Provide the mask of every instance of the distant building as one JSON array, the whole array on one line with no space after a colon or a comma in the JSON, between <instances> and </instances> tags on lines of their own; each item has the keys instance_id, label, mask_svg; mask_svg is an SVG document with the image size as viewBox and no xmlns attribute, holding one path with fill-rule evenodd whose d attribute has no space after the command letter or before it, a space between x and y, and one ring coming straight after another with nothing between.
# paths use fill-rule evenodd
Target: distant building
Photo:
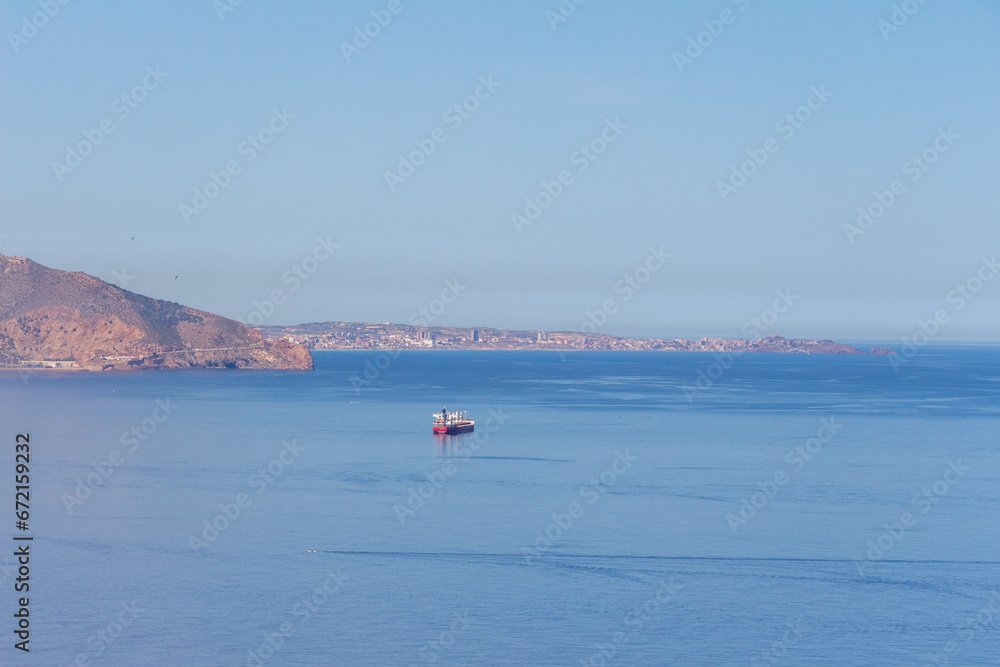
<instances>
[{"instance_id":1,"label":"distant building","mask_svg":"<svg viewBox=\"0 0 1000 667\"><path fill-rule=\"evenodd\" d=\"M480 340L480 333L478 329L473 329L472 334L472 338L473 342L479 342Z\"/></svg>"}]
</instances>

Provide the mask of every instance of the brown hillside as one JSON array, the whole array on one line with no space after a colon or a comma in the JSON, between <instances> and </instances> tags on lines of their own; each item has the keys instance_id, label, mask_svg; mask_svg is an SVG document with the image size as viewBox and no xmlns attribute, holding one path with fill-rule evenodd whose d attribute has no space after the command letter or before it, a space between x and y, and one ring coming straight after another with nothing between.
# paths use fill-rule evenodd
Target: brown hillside
<instances>
[{"instance_id":1,"label":"brown hillside","mask_svg":"<svg viewBox=\"0 0 1000 667\"><path fill-rule=\"evenodd\" d=\"M89 369L114 369L214 367L287 369L312 369L312 357L307 348L282 341L265 342L260 333L238 322L209 313L133 293L80 272L66 272L47 268L28 259L0 255L0 365L18 365L23 361L73 360L77 366Z\"/></svg>"}]
</instances>

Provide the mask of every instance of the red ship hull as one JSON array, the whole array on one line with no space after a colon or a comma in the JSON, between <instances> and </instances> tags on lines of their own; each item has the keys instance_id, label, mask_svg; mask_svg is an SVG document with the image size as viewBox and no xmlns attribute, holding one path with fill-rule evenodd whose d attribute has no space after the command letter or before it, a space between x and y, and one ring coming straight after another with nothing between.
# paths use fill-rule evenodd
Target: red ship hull
<instances>
[{"instance_id":1,"label":"red ship hull","mask_svg":"<svg viewBox=\"0 0 1000 667\"><path fill-rule=\"evenodd\" d=\"M457 434L471 432L474 430L474 424L469 423L467 424L448 425L448 426L435 424L432 431L436 434Z\"/></svg>"}]
</instances>

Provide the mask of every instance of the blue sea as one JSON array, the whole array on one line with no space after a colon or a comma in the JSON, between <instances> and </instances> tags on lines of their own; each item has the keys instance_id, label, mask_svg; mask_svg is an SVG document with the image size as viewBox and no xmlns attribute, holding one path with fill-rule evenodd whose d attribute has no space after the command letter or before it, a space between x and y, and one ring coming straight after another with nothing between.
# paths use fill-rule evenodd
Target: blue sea
<instances>
[{"instance_id":1,"label":"blue sea","mask_svg":"<svg viewBox=\"0 0 1000 667\"><path fill-rule=\"evenodd\" d=\"M1000 665L1000 350L991 347L930 347L896 365L887 357L774 354L471 352L318 352L315 372L207 371L118 374L8 373L0 377L5 557L0 562L0 663L7 665L681 665ZM15 436L30 433L30 517L25 532L14 529ZM475 433L444 437L431 434L432 413L445 406L476 419ZM30 594L15 592L14 535L30 537ZM18 596L29 596L30 654L15 649Z\"/></svg>"}]
</instances>

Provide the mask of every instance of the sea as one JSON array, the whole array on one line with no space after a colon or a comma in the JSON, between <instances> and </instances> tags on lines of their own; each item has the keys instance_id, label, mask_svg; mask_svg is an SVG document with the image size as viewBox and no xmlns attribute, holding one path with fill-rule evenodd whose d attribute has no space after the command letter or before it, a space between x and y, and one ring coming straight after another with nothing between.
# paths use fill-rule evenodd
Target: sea
<instances>
[{"instance_id":1,"label":"sea","mask_svg":"<svg viewBox=\"0 0 1000 667\"><path fill-rule=\"evenodd\" d=\"M247 665L533 665L598 666L613 665L1000 665L1000 348L928 345L913 356L507 351L317 351L315 372L173 371L112 374L35 371L0 375L0 506L5 507L0 565L0 663L7 665ZM432 435L432 415L445 405L476 420L475 432L456 436ZM16 505L17 443L26 465L27 509Z\"/></svg>"}]
</instances>

